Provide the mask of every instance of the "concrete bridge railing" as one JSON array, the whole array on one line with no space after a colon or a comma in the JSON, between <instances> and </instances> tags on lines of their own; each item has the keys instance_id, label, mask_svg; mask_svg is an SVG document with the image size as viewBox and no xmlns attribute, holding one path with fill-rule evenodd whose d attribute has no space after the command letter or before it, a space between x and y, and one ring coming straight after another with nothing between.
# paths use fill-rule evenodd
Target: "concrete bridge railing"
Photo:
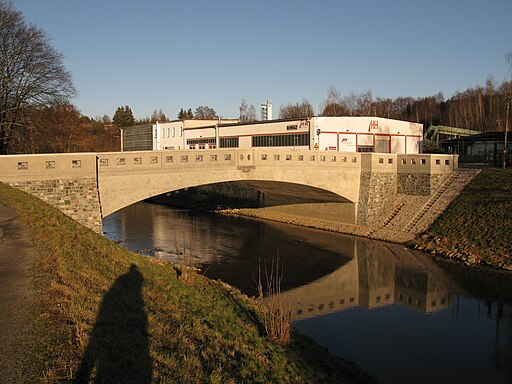
<instances>
[{"instance_id":1,"label":"concrete bridge railing","mask_svg":"<svg viewBox=\"0 0 512 384\"><path fill-rule=\"evenodd\" d=\"M251 181L255 186L278 182L285 193L290 185L290 194L306 194L327 201L333 194L352 204L356 223L364 224L373 218L390 197L398 193L428 195L433 193L447 175L457 168L457 157L449 155L403 155L379 153L349 153L302 150L281 148L241 150L237 149L165 151L23 155L0 156L0 181L31 193L53 205L72 218L97 231L101 231L101 219L119 209L139 201L159 194L193 186L230 181Z\"/></svg>"}]
</instances>

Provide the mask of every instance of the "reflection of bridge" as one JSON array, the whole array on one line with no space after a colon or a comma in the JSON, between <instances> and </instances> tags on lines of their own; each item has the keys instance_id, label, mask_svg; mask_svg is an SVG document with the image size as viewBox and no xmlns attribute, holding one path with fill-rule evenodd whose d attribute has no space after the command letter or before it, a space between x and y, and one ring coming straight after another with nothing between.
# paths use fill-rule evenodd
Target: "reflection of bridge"
<instances>
[{"instance_id":1,"label":"reflection of bridge","mask_svg":"<svg viewBox=\"0 0 512 384\"><path fill-rule=\"evenodd\" d=\"M450 295L459 289L432 261L416 257L415 252L393 244L372 243L367 241L363 241L353 238L354 254L353 259L334 272L322 278L303 286L283 293L282 296L291 308L293 320L299 320L336 312L355 307L375 308L397 303L422 311L431 312L448 307L450 300Z\"/></svg>"},{"instance_id":2,"label":"reflection of bridge","mask_svg":"<svg viewBox=\"0 0 512 384\"><path fill-rule=\"evenodd\" d=\"M277 191L285 195L297 214L318 215L325 219L363 224L372 219L385 204L388 199L399 193L407 194L430 195L457 166L457 157L445 155L406 155L379 153L349 153L300 150L282 148L251 150L155 151L111 153L48 154L40 155L17 155L0 157L0 180L33 194L52 204L71 217L97 231L101 231L101 218L138 201L163 193L193 186L232 181L244 182L266 193Z\"/></svg>"}]
</instances>

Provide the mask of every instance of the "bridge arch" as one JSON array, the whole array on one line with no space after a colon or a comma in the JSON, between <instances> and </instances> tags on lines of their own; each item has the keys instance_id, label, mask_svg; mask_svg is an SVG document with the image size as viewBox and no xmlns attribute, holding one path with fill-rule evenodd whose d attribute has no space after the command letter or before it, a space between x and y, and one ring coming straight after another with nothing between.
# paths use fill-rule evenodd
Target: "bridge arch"
<instances>
[{"instance_id":1,"label":"bridge arch","mask_svg":"<svg viewBox=\"0 0 512 384\"><path fill-rule=\"evenodd\" d=\"M261 192L262 197L258 207L278 212L338 221L354 223L356 208L354 201L328 189L317 186L300 183L292 177L293 181L274 180L271 172L267 172L265 178L254 178L242 179L237 175L222 174L205 176L203 172L187 172L186 175L174 174L170 178L163 175L152 177L143 174L139 175L130 175L129 180L122 177L100 179L100 196L103 218L127 206L156 196L194 187L208 186L213 187L220 184L240 184ZM280 175L281 179L287 178Z\"/></svg>"}]
</instances>

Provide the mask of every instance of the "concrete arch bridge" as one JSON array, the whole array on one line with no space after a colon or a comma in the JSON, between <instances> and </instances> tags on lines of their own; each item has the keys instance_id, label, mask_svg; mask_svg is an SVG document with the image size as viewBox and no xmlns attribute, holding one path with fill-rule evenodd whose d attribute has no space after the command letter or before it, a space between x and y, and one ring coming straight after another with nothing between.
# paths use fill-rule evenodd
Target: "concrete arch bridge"
<instances>
[{"instance_id":1,"label":"concrete arch bridge","mask_svg":"<svg viewBox=\"0 0 512 384\"><path fill-rule=\"evenodd\" d=\"M274 198L272 209L291 211L298 215L309 216L335 221L365 224L373 219L389 200L398 194L431 195L441 184L445 178L457 168L457 156L446 155L326 152L315 150L301 150L288 148L243 150L235 149L164 151L22 155L0 156L0 180L34 195L55 206L67 215L93 230L101 232L101 219L122 208L142 200L164 193L190 187L225 182L237 182L246 184Z\"/></svg>"}]
</instances>

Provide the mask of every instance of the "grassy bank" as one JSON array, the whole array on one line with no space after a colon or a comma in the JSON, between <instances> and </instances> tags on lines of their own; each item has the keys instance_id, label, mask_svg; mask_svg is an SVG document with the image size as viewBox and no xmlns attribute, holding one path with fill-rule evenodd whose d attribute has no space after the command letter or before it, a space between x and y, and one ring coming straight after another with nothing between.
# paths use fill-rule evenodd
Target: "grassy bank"
<instances>
[{"instance_id":1,"label":"grassy bank","mask_svg":"<svg viewBox=\"0 0 512 384\"><path fill-rule=\"evenodd\" d=\"M294 333L290 345L273 344L265 337L258 310L252 302L231 293L221 284L198 275L185 281L171 265L159 263L132 253L81 226L35 198L0 183L0 202L16 209L22 221L31 231L40 251L34 270L37 303L34 309L34 336L26 382L92 382L95 376L109 383L294 383L367 382L372 380L357 367L330 355L308 338Z\"/></svg>"},{"instance_id":2,"label":"grassy bank","mask_svg":"<svg viewBox=\"0 0 512 384\"><path fill-rule=\"evenodd\" d=\"M445 257L462 261L468 264L477 264L512 270L512 170L484 169L462 192L459 196L437 220L425 234L415 241L417 247L440 255Z\"/></svg>"}]
</instances>

